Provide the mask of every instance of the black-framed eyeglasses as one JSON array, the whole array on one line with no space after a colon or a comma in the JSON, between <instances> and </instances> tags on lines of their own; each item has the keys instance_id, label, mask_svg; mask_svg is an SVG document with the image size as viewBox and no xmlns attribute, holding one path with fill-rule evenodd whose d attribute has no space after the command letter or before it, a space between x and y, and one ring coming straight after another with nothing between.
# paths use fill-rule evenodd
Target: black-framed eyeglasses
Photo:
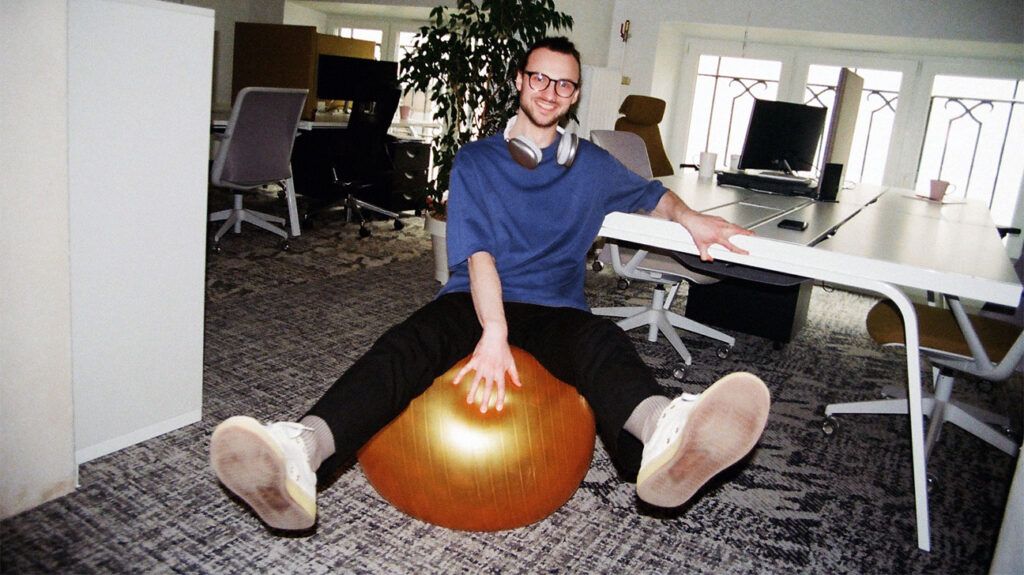
<instances>
[{"instance_id":1,"label":"black-framed eyeglasses","mask_svg":"<svg viewBox=\"0 0 1024 575\"><path fill-rule=\"evenodd\" d=\"M541 92L547 89L549 85L553 82L555 87L555 92L559 97L566 98L573 96L578 88L578 83L570 80L562 79L554 79L540 72L525 70L523 71L528 77L528 82L531 89Z\"/></svg>"}]
</instances>

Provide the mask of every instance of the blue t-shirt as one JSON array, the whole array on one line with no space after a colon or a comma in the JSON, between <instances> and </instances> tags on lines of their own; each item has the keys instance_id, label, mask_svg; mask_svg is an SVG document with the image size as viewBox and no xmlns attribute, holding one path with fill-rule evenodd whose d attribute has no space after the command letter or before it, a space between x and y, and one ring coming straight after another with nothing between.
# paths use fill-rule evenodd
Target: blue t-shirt
<instances>
[{"instance_id":1,"label":"blue t-shirt","mask_svg":"<svg viewBox=\"0 0 1024 575\"><path fill-rule=\"evenodd\" d=\"M602 148L581 139L573 166L567 169L555 162L558 139L543 151L543 161L532 171L515 163L501 134L463 145L454 160L448 200L447 243L450 279L438 294L469 291L468 257L479 251L489 252L495 259L505 301L589 310L584 297L585 262L587 254L607 214L616 211L631 212L653 210L666 190L660 182L647 180L629 170Z\"/></svg>"}]
</instances>

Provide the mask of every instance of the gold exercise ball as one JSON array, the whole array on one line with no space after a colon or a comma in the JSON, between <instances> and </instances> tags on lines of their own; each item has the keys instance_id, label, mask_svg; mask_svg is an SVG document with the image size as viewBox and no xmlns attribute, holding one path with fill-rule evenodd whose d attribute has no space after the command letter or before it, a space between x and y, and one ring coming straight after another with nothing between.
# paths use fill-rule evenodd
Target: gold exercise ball
<instances>
[{"instance_id":1,"label":"gold exercise ball","mask_svg":"<svg viewBox=\"0 0 1024 575\"><path fill-rule=\"evenodd\" d=\"M357 456L369 481L383 498L405 513L428 522L453 529L476 531L491 531L516 528L541 520L563 505L576 490L589 468L595 442L595 423L589 407L575 389L552 376L531 355L514 347L513 354L523 387L507 386L506 402L501 413L493 409L482 415L477 404L467 405L468 376L456 387L451 382L468 358L435 380L428 390L412 402L402 414L370 440Z\"/></svg>"}]
</instances>

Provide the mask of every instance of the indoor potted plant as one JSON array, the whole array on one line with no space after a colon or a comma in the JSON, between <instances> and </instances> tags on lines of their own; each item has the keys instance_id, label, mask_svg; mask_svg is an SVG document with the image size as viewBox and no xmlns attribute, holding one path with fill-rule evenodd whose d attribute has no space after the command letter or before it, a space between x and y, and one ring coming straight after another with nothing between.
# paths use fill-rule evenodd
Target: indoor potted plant
<instances>
[{"instance_id":1,"label":"indoor potted plant","mask_svg":"<svg viewBox=\"0 0 1024 575\"><path fill-rule=\"evenodd\" d=\"M403 61L400 81L406 90L425 91L433 105L433 120L442 127L432 142L433 176L422 192L428 230L433 234L443 232L445 202L453 160L458 149L467 142L497 133L519 105L514 80L516 65L529 46L546 36L549 30L571 30L573 18L556 10L552 0L459 0L454 8L438 7L430 12L430 25L420 28L415 47ZM447 281L447 259L435 266L439 281ZM435 257L441 256L439 246L444 247L444 239L435 240Z\"/></svg>"}]
</instances>

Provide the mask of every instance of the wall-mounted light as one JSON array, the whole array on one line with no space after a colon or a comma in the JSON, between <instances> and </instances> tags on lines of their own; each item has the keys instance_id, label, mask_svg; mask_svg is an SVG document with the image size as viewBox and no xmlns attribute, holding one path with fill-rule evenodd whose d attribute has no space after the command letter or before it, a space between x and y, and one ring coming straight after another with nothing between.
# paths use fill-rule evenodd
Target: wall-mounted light
<instances>
[{"instance_id":1,"label":"wall-mounted light","mask_svg":"<svg viewBox=\"0 0 1024 575\"><path fill-rule=\"evenodd\" d=\"M620 26L620 37L624 43L628 41L630 34L629 35L630 27L630 20L625 20Z\"/></svg>"}]
</instances>

